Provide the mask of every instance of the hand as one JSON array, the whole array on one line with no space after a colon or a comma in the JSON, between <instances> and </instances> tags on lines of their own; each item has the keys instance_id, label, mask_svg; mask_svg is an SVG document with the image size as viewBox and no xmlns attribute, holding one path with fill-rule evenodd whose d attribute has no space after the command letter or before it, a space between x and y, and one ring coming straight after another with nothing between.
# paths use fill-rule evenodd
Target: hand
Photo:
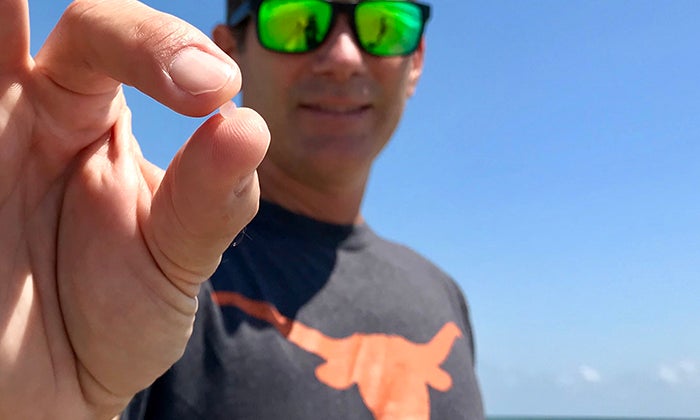
<instances>
[{"instance_id":1,"label":"hand","mask_svg":"<svg viewBox=\"0 0 700 420\"><path fill-rule=\"evenodd\" d=\"M130 119L120 82L132 85L178 112L193 116L206 115L231 98L241 86L237 65L203 34L186 23L132 0L89 0L72 3L36 57L29 57L27 0L0 0L0 253L0 418L108 419L118 413L135 393L150 384L182 355L193 325L198 287L215 269L225 248L256 212L259 193L255 170L266 150L270 135L263 120L251 109L229 109L208 119L181 149L165 173L145 160L131 131Z\"/></svg>"}]
</instances>

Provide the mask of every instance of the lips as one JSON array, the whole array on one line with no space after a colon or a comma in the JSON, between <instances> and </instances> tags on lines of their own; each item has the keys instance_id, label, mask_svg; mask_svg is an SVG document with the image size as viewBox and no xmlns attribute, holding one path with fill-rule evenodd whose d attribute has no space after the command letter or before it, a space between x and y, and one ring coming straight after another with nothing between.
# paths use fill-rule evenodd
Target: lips
<instances>
[{"instance_id":1,"label":"lips","mask_svg":"<svg viewBox=\"0 0 700 420\"><path fill-rule=\"evenodd\" d=\"M351 115L361 113L371 108L371 105L367 104L346 104L324 103L302 103L299 107L303 110L310 111L322 114L342 116L345 115Z\"/></svg>"}]
</instances>

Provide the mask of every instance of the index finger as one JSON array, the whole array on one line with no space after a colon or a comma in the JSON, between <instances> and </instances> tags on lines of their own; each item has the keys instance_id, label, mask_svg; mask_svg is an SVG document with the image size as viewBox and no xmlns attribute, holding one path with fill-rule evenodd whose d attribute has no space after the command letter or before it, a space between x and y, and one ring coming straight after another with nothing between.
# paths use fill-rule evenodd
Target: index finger
<instances>
[{"instance_id":1,"label":"index finger","mask_svg":"<svg viewBox=\"0 0 700 420\"><path fill-rule=\"evenodd\" d=\"M193 26L178 18L155 10L135 0L77 0L70 5L36 57L37 67L55 83L69 91L86 96L97 95L112 91L121 82L135 87L162 103L183 114L200 116L207 114L235 95L240 88L240 75L236 63L215 45L211 39Z\"/></svg>"}]
</instances>

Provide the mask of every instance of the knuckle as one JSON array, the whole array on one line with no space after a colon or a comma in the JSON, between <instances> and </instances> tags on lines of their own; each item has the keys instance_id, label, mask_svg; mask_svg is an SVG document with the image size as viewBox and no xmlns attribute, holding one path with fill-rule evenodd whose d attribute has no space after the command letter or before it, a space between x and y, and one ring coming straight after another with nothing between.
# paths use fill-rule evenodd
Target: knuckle
<instances>
[{"instance_id":1,"label":"knuckle","mask_svg":"<svg viewBox=\"0 0 700 420\"><path fill-rule=\"evenodd\" d=\"M130 34L130 41L135 49L148 51L158 59L165 59L187 44L191 41L191 31L185 23L172 16L158 12L148 14L141 19L134 25Z\"/></svg>"},{"instance_id":2,"label":"knuckle","mask_svg":"<svg viewBox=\"0 0 700 420\"><path fill-rule=\"evenodd\" d=\"M76 36L84 37L86 33L118 31L126 35L125 41L133 52L146 51L151 55L155 54L165 56L180 48L190 40L192 31L187 23L171 15L157 11L135 0L75 0L68 6L61 20L61 26Z\"/></svg>"},{"instance_id":3,"label":"knuckle","mask_svg":"<svg viewBox=\"0 0 700 420\"><path fill-rule=\"evenodd\" d=\"M91 20L96 15L100 14L100 8L104 6L109 1L101 0L75 0L70 3L64 12L60 24L64 27L80 31L81 27Z\"/></svg>"}]
</instances>

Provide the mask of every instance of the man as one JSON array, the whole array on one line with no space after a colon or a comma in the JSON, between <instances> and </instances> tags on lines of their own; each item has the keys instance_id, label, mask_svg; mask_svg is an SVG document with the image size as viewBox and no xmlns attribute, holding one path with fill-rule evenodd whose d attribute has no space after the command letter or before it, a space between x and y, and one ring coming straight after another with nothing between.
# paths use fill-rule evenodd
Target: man
<instances>
[{"instance_id":1,"label":"man","mask_svg":"<svg viewBox=\"0 0 700 420\"><path fill-rule=\"evenodd\" d=\"M424 51L422 29L430 9L418 3L383 1L357 3L330 3L320 0L247 0L230 2L228 24L216 27L213 40L239 64L243 79L243 103L259 112L270 128L271 141L268 153L258 169L263 201L258 215L248 227L239 246L226 250L221 265L200 296L201 307L185 357L130 406L135 418L237 418L264 419L352 418L409 419L477 417L480 410L472 367L471 334L463 298L450 279L410 251L377 238L361 218L360 207L371 165L394 131L407 98L413 94L422 70Z\"/></svg>"},{"instance_id":2,"label":"man","mask_svg":"<svg viewBox=\"0 0 700 420\"><path fill-rule=\"evenodd\" d=\"M9 52L0 58L0 160L0 271L0 418L108 418L120 412L136 392L145 387L123 413L123 418L378 418L479 418L483 415L473 367L473 348L466 304L454 283L431 264L406 249L375 237L358 212L371 164L393 132L407 98L413 93L422 69L424 49L422 30L428 7L406 2L325 3L318 1L256 1L233 5L228 27L217 27L213 39L241 66L244 104L257 110L265 120L272 138L267 156L259 166L261 209L234 248L227 245L257 209L256 169L267 147L268 131L258 115L245 108L224 107L192 136L165 173L145 162L130 131L129 116L118 81L132 84L177 111L191 115L204 115L233 95L241 82L234 62L189 25L132 1L83 1L72 4L35 59L28 57L26 3L19 0L1 0L0 37Z\"/></svg>"}]
</instances>

